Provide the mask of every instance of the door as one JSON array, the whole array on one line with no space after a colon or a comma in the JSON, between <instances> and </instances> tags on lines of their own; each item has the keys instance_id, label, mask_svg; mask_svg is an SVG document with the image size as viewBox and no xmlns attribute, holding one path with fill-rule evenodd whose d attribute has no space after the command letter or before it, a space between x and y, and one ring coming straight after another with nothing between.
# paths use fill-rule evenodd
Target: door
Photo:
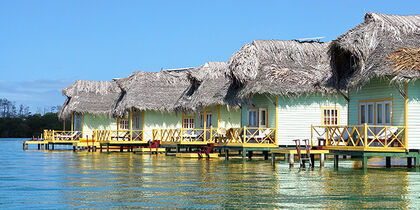
<instances>
[{"instance_id":1,"label":"door","mask_svg":"<svg viewBox=\"0 0 420 210\"><path fill-rule=\"evenodd\" d=\"M265 108L259 108L258 125L258 127L262 128L266 128L267 126L267 109Z\"/></svg>"}]
</instances>

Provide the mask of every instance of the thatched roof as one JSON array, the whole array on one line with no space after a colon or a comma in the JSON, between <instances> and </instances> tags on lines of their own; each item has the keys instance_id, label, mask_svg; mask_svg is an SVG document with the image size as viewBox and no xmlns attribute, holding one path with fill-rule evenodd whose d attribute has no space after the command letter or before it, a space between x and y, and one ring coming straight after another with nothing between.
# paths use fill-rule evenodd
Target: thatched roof
<instances>
[{"instance_id":1,"label":"thatched roof","mask_svg":"<svg viewBox=\"0 0 420 210\"><path fill-rule=\"evenodd\" d=\"M112 107L122 90L117 86L116 82L106 81L92 81L78 80L72 85L62 90L62 92L67 98L65 102L62 106L57 116L61 119L66 119L71 116L73 112L81 113L100 114L104 114L108 115L111 113Z\"/></svg>"},{"instance_id":2,"label":"thatched roof","mask_svg":"<svg viewBox=\"0 0 420 210\"><path fill-rule=\"evenodd\" d=\"M221 104L222 105L229 104L228 97L227 97L230 84L231 86L230 80L227 75L230 71L228 67L226 62L209 62L189 72L188 79L189 77L190 84L176 105L177 109L185 111L196 111L204 107Z\"/></svg>"},{"instance_id":3,"label":"thatched roof","mask_svg":"<svg viewBox=\"0 0 420 210\"><path fill-rule=\"evenodd\" d=\"M122 116L132 108L139 110L173 111L175 104L181 96L186 88L188 87L189 83L187 76L188 71L174 72L165 71L157 72L148 72L138 71L126 78L117 80L117 83L123 91L118 101L115 106L114 111L114 116Z\"/></svg>"},{"instance_id":4,"label":"thatched roof","mask_svg":"<svg viewBox=\"0 0 420 210\"><path fill-rule=\"evenodd\" d=\"M330 51L332 62L333 73L335 81L335 85L340 88L345 88L360 87L368 82L373 78L384 77L389 77L394 81L406 81L420 77L420 71L411 71L405 70L394 72L392 60L386 58L402 47L416 48L420 47L420 15L409 15L405 16L397 15L389 15L374 13L366 13L364 22L332 41Z\"/></svg>"},{"instance_id":5,"label":"thatched roof","mask_svg":"<svg viewBox=\"0 0 420 210\"><path fill-rule=\"evenodd\" d=\"M244 46L230 58L229 64L232 79L238 83L242 84L243 87L239 94L242 98L256 94L285 95L288 96L319 92L323 93L335 91L331 88L325 86L331 74L330 61L328 54L329 43L307 42L276 40L257 40Z\"/></svg>"},{"instance_id":6,"label":"thatched roof","mask_svg":"<svg viewBox=\"0 0 420 210\"><path fill-rule=\"evenodd\" d=\"M404 70L407 71L420 71L420 48L399 48L398 50L394 52L391 56L387 57L388 59L392 59L395 67L393 72L399 72Z\"/></svg>"}]
</instances>

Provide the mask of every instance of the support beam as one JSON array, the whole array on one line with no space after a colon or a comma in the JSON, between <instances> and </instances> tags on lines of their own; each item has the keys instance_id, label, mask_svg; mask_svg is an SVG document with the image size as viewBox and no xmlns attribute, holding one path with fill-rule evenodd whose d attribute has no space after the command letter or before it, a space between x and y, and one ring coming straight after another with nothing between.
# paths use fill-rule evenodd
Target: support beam
<instances>
[{"instance_id":1,"label":"support beam","mask_svg":"<svg viewBox=\"0 0 420 210\"><path fill-rule=\"evenodd\" d=\"M363 168L367 168L368 164L368 157L366 155L362 155L362 166Z\"/></svg>"},{"instance_id":2,"label":"support beam","mask_svg":"<svg viewBox=\"0 0 420 210\"><path fill-rule=\"evenodd\" d=\"M410 168L412 167L412 157L407 157L407 167Z\"/></svg>"},{"instance_id":3,"label":"support beam","mask_svg":"<svg viewBox=\"0 0 420 210\"><path fill-rule=\"evenodd\" d=\"M338 168L339 162L339 155L334 155L334 168Z\"/></svg>"},{"instance_id":4,"label":"support beam","mask_svg":"<svg viewBox=\"0 0 420 210\"><path fill-rule=\"evenodd\" d=\"M289 155L289 166L292 167L294 166L294 154L293 153Z\"/></svg>"},{"instance_id":5,"label":"support beam","mask_svg":"<svg viewBox=\"0 0 420 210\"><path fill-rule=\"evenodd\" d=\"M252 161L253 151L248 151L248 158L250 161L251 159Z\"/></svg>"},{"instance_id":6,"label":"support beam","mask_svg":"<svg viewBox=\"0 0 420 210\"><path fill-rule=\"evenodd\" d=\"M225 160L229 160L229 150L227 149L225 149L224 153L225 151Z\"/></svg>"},{"instance_id":7,"label":"support beam","mask_svg":"<svg viewBox=\"0 0 420 210\"><path fill-rule=\"evenodd\" d=\"M322 153L320 155L320 167L324 167L325 163L325 155L326 154Z\"/></svg>"},{"instance_id":8,"label":"support beam","mask_svg":"<svg viewBox=\"0 0 420 210\"><path fill-rule=\"evenodd\" d=\"M389 168L391 167L391 157L386 157L386 167Z\"/></svg>"},{"instance_id":9,"label":"support beam","mask_svg":"<svg viewBox=\"0 0 420 210\"><path fill-rule=\"evenodd\" d=\"M271 153L271 164L274 165L275 163L275 153Z\"/></svg>"},{"instance_id":10,"label":"support beam","mask_svg":"<svg viewBox=\"0 0 420 210\"><path fill-rule=\"evenodd\" d=\"M311 167L314 168L315 156L314 154L310 154L311 164L312 164Z\"/></svg>"},{"instance_id":11,"label":"support beam","mask_svg":"<svg viewBox=\"0 0 420 210\"><path fill-rule=\"evenodd\" d=\"M264 156L264 160L268 160L268 155L269 157L268 151L263 151Z\"/></svg>"}]
</instances>

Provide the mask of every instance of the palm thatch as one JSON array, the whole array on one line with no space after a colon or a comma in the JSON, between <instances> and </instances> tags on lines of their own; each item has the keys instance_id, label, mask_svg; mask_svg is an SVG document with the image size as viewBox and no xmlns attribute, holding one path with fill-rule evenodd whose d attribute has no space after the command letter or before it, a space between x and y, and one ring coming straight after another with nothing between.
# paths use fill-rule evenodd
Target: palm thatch
<instances>
[{"instance_id":1,"label":"palm thatch","mask_svg":"<svg viewBox=\"0 0 420 210\"><path fill-rule=\"evenodd\" d=\"M420 15L409 15L405 16L397 15L389 15L374 13L366 13L364 22L332 41L330 51L333 73L335 84L338 88L359 88L371 80L372 78L391 77L392 81L397 81L401 82L419 78L420 72L407 70L395 71L391 60L385 59L401 47L417 48L420 47Z\"/></svg>"},{"instance_id":2,"label":"palm thatch","mask_svg":"<svg viewBox=\"0 0 420 210\"><path fill-rule=\"evenodd\" d=\"M138 71L126 78L117 80L117 83L123 91L118 101L115 105L114 111L114 115L121 117L132 108L139 110L173 111L175 104L189 85L189 81L187 77L187 71L178 72L174 71L148 72Z\"/></svg>"},{"instance_id":3,"label":"palm thatch","mask_svg":"<svg viewBox=\"0 0 420 210\"><path fill-rule=\"evenodd\" d=\"M112 110L112 106L120 94L121 90L115 82L109 81L92 81L78 80L72 85L62 90L63 95L68 96L65 102L62 106L57 116L61 119L66 119L71 116L72 112L83 113L88 113L98 115L102 114L106 115L110 115Z\"/></svg>"},{"instance_id":4,"label":"palm thatch","mask_svg":"<svg viewBox=\"0 0 420 210\"><path fill-rule=\"evenodd\" d=\"M226 62L209 62L189 72L188 79L189 77L190 85L186 90L176 105L177 109L184 111L195 111L199 110L204 107L215 105L230 105L228 100L229 90L231 85L230 80L227 75L230 71L228 67Z\"/></svg>"},{"instance_id":5,"label":"palm thatch","mask_svg":"<svg viewBox=\"0 0 420 210\"><path fill-rule=\"evenodd\" d=\"M331 74L330 61L328 54L328 43L292 41L278 40L257 40L244 46L230 58L229 65L232 80L242 84L242 88L238 96L245 98L255 94L283 95L288 96L314 93L316 92L327 93L334 92L334 90L326 86L328 80Z\"/></svg>"},{"instance_id":6,"label":"palm thatch","mask_svg":"<svg viewBox=\"0 0 420 210\"><path fill-rule=\"evenodd\" d=\"M394 72L399 72L403 70L411 71L414 70L420 71L420 48L410 48L402 47L404 48L400 48L392 54L393 55L387 57L388 59L392 59L394 63L395 69L394 67Z\"/></svg>"}]
</instances>

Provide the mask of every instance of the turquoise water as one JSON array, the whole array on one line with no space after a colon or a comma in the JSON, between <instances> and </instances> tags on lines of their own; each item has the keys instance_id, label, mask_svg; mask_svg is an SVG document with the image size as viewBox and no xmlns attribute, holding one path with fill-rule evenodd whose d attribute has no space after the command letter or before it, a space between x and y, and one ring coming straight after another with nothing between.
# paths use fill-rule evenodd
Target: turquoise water
<instances>
[{"instance_id":1,"label":"turquoise water","mask_svg":"<svg viewBox=\"0 0 420 210\"><path fill-rule=\"evenodd\" d=\"M34 150L22 151L22 140L10 139L0 139L2 147L0 154L0 209L11 208L17 209L30 208L44 209L71 208L184 208L188 207L207 208L319 208L420 208L420 173L413 169L369 169L365 171L352 167L354 163L350 160L341 161L339 170L333 170L332 161L327 161L325 168L309 170L290 169L285 161L277 161L275 167L271 166L270 161L233 159L228 161L216 160L183 159L162 155L156 156L114 152L109 154L65 151L42 151ZM30 144L30 149L36 147Z\"/></svg>"}]
</instances>

